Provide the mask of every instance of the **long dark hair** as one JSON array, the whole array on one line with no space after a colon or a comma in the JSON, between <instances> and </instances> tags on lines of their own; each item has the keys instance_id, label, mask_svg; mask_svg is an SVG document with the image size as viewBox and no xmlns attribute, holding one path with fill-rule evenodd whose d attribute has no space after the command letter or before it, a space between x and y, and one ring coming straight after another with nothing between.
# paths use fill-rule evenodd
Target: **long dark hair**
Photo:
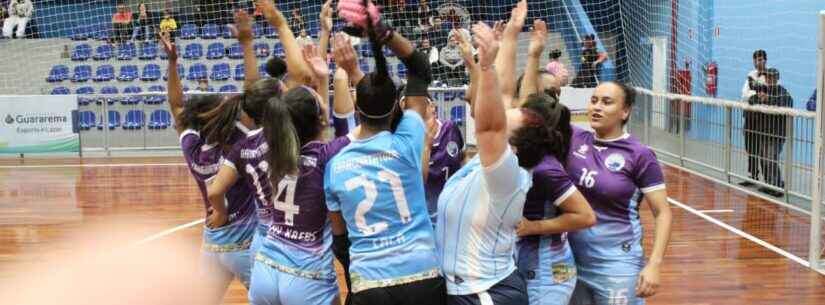
<instances>
[{"instance_id":1,"label":"long dark hair","mask_svg":"<svg viewBox=\"0 0 825 305\"><path fill-rule=\"evenodd\" d=\"M289 90L284 95L282 100L289 112L292 124L293 124L300 144L302 146L316 139L321 132L323 127L321 119L321 110L318 99L311 88L303 86L299 86ZM271 120L269 116L264 125L269 125Z\"/></svg>"},{"instance_id":2,"label":"long dark hair","mask_svg":"<svg viewBox=\"0 0 825 305\"><path fill-rule=\"evenodd\" d=\"M301 146L297 131L293 123L290 108L284 101L277 97L272 97L265 104L263 108L263 115L266 119L261 124L263 135L269 149L265 155L265 158L269 164L269 177L271 184L276 185L285 175L297 173L299 156Z\"/></svg>"},{"instance_id":3,"label":"long dark hair","mask_svg":"<svg viewBox=\"0 0 825 305\"><path fill-rule=\"evenodd\" d=\"M199 95L191 97L185 101L182 112L176 119L176 127L183 129L190 129L199 131L203 134L202 130L207 121L200 119L202 115L211 111L218 107L222 103L223 97L216 94L211 94L207 95Z\"/></svg>"},{"instance_id":4,"label":"long dark hair","mask_svg":"<svg viewBox=\"0 0 825 305\"><path fill-rule=\"evenodd\" d=\"M255 82L245 93L238 95L232 95L223 100L219 106L207 112L200 115L200 119L205 122L204 131L203 133L209 143L226 143L235 130L235 123L240 117L241 111L245 112L257 125L261 125L264 120L264 108L269 99L273 97L279 97L281 93L280 83L274 79L265 79Z\"/></svg>"},{"instance_id":5,"label":"long dark hair","mask_svg":"<svg viewBox=\"0 0 825 305\"><path fill-rule=\"evenodd\" d=\"M360 122L365 125L375 128L387 128L392 118L392 113L398 102L397 99L396 88L389 75L387 63L382 50L383 44L379 39L372 27L372 21L368 19L368 34L375 64L376 71L368 74L356 85L356 110L358 111Z\"/></svg>"},{"instance_id":6,"label":"long dark hair","mask_svg":"<svg viewBox=\"0 0 825 305\"><path fill-rule=\"evenodd\" d=\"M569 144L572 133L572 129L570 125L570 112L568 108L546 93L535 93L528 96L526 101L520 108L523 115L523 126L516 130L510 138L509 142L516 150L520 166L524 168L531 168L536 166L548 153L560 160L566 160L569 149Z\"/></svg>"}]
</instances>

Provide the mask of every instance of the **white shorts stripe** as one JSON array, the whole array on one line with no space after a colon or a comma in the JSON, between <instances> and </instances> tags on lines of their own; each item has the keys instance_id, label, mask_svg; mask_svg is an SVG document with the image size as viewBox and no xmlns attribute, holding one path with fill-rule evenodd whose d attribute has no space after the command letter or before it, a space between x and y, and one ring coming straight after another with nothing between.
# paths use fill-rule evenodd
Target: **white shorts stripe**
<instances>
[{"instance_id":1,"label":"white shorts stripe","mask_svg":"<svg viewBox=\"0 0 825 305\"><path fill-rule=\"evenodd\" d=\"M485 291L483 292L478 293L479 301L480 301L480 305L494 305L493 301L490 295Z\"/></svg>"}]
</instances>

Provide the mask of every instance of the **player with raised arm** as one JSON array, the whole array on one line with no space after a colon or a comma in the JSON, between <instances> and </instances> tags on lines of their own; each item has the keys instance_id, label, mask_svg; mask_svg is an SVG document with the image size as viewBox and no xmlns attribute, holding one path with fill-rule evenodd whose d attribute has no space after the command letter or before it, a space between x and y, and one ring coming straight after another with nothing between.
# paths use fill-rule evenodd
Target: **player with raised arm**
<instances>
[{"instance_id":1,"label":"player with raised arm","mask_svg":"<svg viewBox=\"0 0 825 305\"><path fill-rule=\"evenodd\" d=\"M444 281L439 275L432 229L427 213L422 172L422 157L425 139L425 127L422 117L426 115L427 102L420 99L406 99L402 106L398 103L396 89L389 76L381 47L386 44L404 62L409 72L425 79L431 79L429 64L424 56L414 50L410 42L383 23L377 9L370 1L366 6L359 0L340 1L338 8L339 15L350 23L350 33L367 31L375 55L376 71L361 78L356 85L356 111L361 125L352 142L327 164L324 185L332 220L346 223L351 261L352 304L444 304ZM392 115L396 106L406 109L395 131L391 132Z\"/></svg>"},{"instance_id":2,"label":"player with raised arm","mask_svg":"<svg viewBox=\"0 0 825 305\"><path fill-rule=\"evenodd\" d=\"M656 294L660 281L660 268L670 236L672 217L668 203L663 172L653 151L623 130L630 115L635 97L634 89L618 82L605 82L596 87L587 110L593 133L574 127L570 147L570 152L565 165L568 174L595 211L597 223L589 228L570 233L568 237L577 263L578 282L570 304L644 304L644 298ZM646 263L642 243L642 227L638 210L643 200L647 202L655 218L655 238L650 256Z\"/></svg>"},{"instance_id":3,"label":"player with raised arm","mask_svg":"<svg viewBox=\"0 0 825 305\"><path fill-rule=\"evenodd\" d=\"M228 129L229 134L223 134L218 130L207 128L210 123L204 114L218 108L226 99L219 95L196 95L185 102L181 82L177 70L177 56L176 47L170 40L168 34L161 34L160 43L168 56L168 98L171 111L175 119L175 128L179 135L184 158L199 189L205 206L206 214L202 250L203 266L209 274L208 280L215 295L209 295L210 302L216 304L220 302L231 280L236 276L245 287L249 287L251 266L249 248L253 237L256 220L254 213L255 209L255 199L245 186L239 183L231 185L220 200L208 201L207 186L218 172L226 149L245 136L240 130ZM214 141L222 137L224 141Z\"/></svg>"}]
</instances>

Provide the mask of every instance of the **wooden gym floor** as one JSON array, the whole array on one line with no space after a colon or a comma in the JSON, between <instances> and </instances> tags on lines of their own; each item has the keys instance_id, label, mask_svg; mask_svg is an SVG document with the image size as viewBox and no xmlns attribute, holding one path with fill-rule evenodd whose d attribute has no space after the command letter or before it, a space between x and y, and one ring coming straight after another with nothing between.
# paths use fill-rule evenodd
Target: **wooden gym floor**
<instances>
[{"instance_id":1,"label":"wooden gym floor","mask_svg":"<svg viewBox=\"0 0 825 305\"><path fill-rule=\"evenodd\" d=\"M153 227L135 234L147 237L146 242L162 239L179 240L196 254L200 241L202 206L197 189L180 157L157 157L153 158L65 159L24 160L0 159L0 283L16 277L13 267L40 262L58 256L64 248L58 245L84 229L107 222L122 220ZM759 198L671 167L665 167L669 196L672 200L674 219L671 242L662 271L662 287L656 296L648 300L648 304L785 304L804 305L825 304L825 277L730 230L738 229L800 257L807 257L808 217ZM225 297L225 304L246 304L246 290L237 282L233 282ZM652 217L646 205L641 208L647 250L653 238Z\"/></svg>"}]
</instances>

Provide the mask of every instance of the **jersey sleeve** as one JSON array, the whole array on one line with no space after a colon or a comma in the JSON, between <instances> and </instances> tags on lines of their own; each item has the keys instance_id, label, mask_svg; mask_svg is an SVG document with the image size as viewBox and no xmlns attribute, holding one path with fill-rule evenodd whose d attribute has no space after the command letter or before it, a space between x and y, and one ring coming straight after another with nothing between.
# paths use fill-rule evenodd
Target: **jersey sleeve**
<instances>
[{"instance_id":1,"label":"jersey sleeve","mask_svg":"<svg viewBox=\"0 0 825 305\"><path fill-rule=\"evenodd\" d=\"M549 165L540 172L534 173L534 184L535 186L545 190L548 197L544 199L553 202L554 206L558 206L563 202L573 195L577 190L562 165L554 158L552 158Z\"/></svg>"},{"instance_id":2,"label":"jersey sleeve","mask_svg":"<svg viewBox=\"0 0 825 305\"><path fill-rule=\"evenodd\" d=\"M333 111L333 118L332 118L335 137L341 137L347 135L351 131L357 126L356 116L354 111L347 114L338 114Z\"/></svg>"},{"instance_id":3,"label":"jersey sleeve","mask_svg":"<svg viewBox=\"0 0 825 305\"><path fill-rule=\"evenodd\" d=\"M492 197L500 198L510 196L523 186L528 178L523 169L519 167L518 160L516 156L508 146L502 154L498 161L491 165L483 168L484 174L487 189Z\"/></svg>"},{"instance_id":4,"label":"jersey sleeve","mask_svg":"<svg viewBox=\"0 0 825 305\"><path fill-rule=\"evenodd\" d=\"M420 171L421 170L422 156L424 148L425 138L425 126L423 120L419 114L412 110L406 110L394 134L401 158Z\"/></svg>"},{"instance_id":5,"label":"jersey sleeve","mask_svg":"<svg viewBox=\"0 0 825 305\"><path fill-rule=\"evenodd\" d=\"M201 139L199 133L194 130L188 129L183 131L180 135L179 139L181 147L184 157L188 160L192 160L199 149L201 145Z\"/></svg>"},{"instance_id":6,"label":"jersey sleeve","mask_svg":"<svg viewBox=\"0 0 825 305\"><path fill-rule=\"evenodd\" d=\"M634 181L639 189L644 193L649 193L651 192L665 189L665 184L663 172L654 152L645 147L645 149L639 154L634 171Z\"/></svg>"},{"instance_id":7,"label":"jersey sleeve","mask_svg":"<svg viewBox=\"0 0 825 305\"><path fill-rule=\"evenodd\" d=\"M333 181L331 175L331 167L334 161L329 161L325 167L323 183L325 196L325 200L327 208L330 212L337 212L341 210L341 206L336 195L333 191Z\"/></svg>"}]
</instances>

